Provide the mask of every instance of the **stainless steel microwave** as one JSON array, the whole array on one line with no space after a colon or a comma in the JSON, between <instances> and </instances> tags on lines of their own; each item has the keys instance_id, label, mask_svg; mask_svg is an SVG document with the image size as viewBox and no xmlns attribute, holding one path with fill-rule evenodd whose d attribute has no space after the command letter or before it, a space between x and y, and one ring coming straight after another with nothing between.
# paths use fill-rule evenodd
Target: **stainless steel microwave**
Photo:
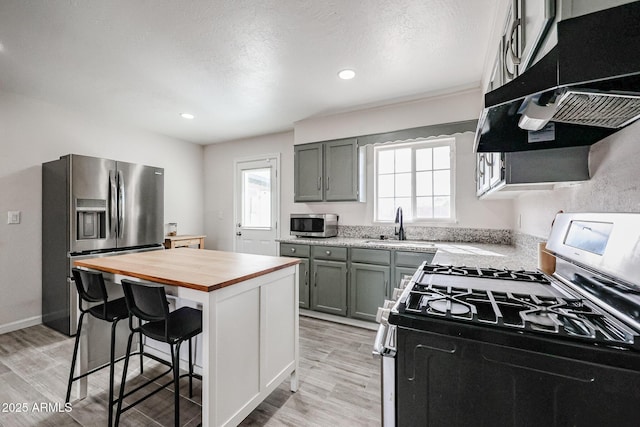
<instances>
[{"instance_id":1,"label":"stainless steel microwave","mask_svg":"<svg viewBox=\"0 0 640 427\"><path fill-rule=\"evenodd\" d=\"M335 214L290 214L290 234L292 235L304 237L320 237L320 238L337 236L338 230L338 220L339 216Z\"/></svg>"}]
</instances>

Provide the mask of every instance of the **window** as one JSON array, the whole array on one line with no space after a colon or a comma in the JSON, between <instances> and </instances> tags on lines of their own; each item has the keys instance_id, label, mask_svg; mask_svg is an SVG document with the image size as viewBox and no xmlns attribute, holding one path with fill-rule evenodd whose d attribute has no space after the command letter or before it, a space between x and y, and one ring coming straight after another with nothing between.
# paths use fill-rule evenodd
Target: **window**
<instances>
[{"instance_id":1,"label":"window","mask_svg":"<svg viewBox=\"0 0 640 427\"><path fill-rule=\"evenodd\" d=\"M394 221L396 209L402 206L404 219L411 222L450 221L455 218L454 203L454 140L453 138L403 144L383 145L374 148L375 158L375 220L381 222Z\"/></svg>"}]
</instances>

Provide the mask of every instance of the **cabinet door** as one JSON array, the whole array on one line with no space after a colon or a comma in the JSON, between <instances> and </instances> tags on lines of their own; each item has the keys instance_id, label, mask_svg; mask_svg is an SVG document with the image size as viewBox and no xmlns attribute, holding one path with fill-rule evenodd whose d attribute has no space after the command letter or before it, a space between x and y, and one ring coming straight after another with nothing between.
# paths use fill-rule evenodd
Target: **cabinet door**
<instances>
[{"instance_id":1,"label":"cabinet door","mask_svg":"<svg viewBox=\"0 0 640 427\"><path fill-rule=\"evenodd\" d=\"M309 259L301 259L299 266L299 307L301 308L310 309L310 298L309 275Z\"/></svg>"},{"instance_id":2,"label":"cabinet door","mask_svg":"<svg viewBox=\"0 0 640 427\"><path fill-rule=\"evenodd\" d=\"M521 0L521 24L522 28L520 40L522 60L520 66L521 73L531 65L542 42L546 36L556 15L555 0Z\"/></svg>"},{"instance_id":3,"label":"cabinet door","mask_svg":"<svg viewBox=\"0 0 640 427\"><path fill-rule=\"evenodd\" d=\"M358 201L358 168L357 145L357 139L350 139L327 142L325 144L325 201Z\"/></svg>"},{"instance_id":4,"label":"cabinet door","mask_svg":"<svg viewBox=\"0 0 640 427\"><path fill-rule=\"evenodd\" d=\"M312 288L311 289L312 309L337 315L346 316L347 312L347 269L346 262L314 260L312 264L313 272Z\"/></svg>"},{"instance_id":5,"label":"cabinet door","mask_svg":"<svg viewBox=\"0 0 640 427\"><path fill-rule=\"evenodd\" d=\"M323 177L322 173L323 167L323 143L315 143L313 144L306 144L294 146L294 202L300 202L323 201Z\"/></svg>"},{"instance_id":6,"label":"cabinet door","mask_svg":"<svg viewBox=\"0 0 640 427\"><path fill-rule=\"evenodd\" d=\"M502 61L503 83L507 83L516 78L519 74L519 67L521 60L521 50L520 41L522 29L520 17L520 0L512 0L508 13L501 42L501 49Z\"/></svg>"},{"instance_id":7,"label":"cabinet door","mask_svg":"<svg viewBox=\"0 0 640 427\"><path fill-rule=\"evenodd\" d=\"M378 307L382 306L389 293L389 287L390 267L375 265L352 263L350 277L351 281L349 306L350 308L350 317L364 320L375 321Z\"/></svg>"},{"instance_id":8,"label":"cabinet door","mask_svg":"<svg viewBox=\"0 0 640 427\"><path fill-rule=\"evenodd\" d=\"M502 180L503 176L503 153L485 153L488 155L486 156L488 179L488 189L492 188L496 185Z\"/></svg>"}]
</instances>

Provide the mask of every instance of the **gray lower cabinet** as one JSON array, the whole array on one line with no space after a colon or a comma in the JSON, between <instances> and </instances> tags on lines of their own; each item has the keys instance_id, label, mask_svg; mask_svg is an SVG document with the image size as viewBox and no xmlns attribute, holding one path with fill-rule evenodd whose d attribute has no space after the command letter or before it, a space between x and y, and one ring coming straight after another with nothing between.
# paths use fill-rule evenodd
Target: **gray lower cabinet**
<instances>
[{"instance_id":1,"label":"gray lower cabinet","mask_svg":"<svg viewBox=\"0 0 640 427\"><path fill-rule=\"evenodd\" d=\"M403 275L412 276L423 261L431 262L435 254L419 252L317 245L308 245L288 243L280 243L280 255L299 258L299 304L301 308L369 321L375 321L377 310L391 294L393 288L397 286Z\"/></svg>"},{"instance_id":2,"label":"gray lower cabinet","mask_svg":"<svg viewBox=\"0 0 640 427\"><path fill-rule=\"evenodd\" d=\"M301 308L310 309L310 291L309 268L309 259L301 259L299 266L299 307Z\"/></svg>"},{"instance_id":3,"label":"gray lower cabinet","mask_svg":"<svg viewBox=\"0 0 640 427\"><path fill-rule=\"evenodd\" d=\"M350 278L351 287L349 305L350 313L350 317L364 320L375 321L378 307L382 306L388 295L390 272L390 266L365 264L355 263L351 263Z\"/></svg>"},{"instance_id":4,"label":"gray lower cabinet","mask_svg":"<svg viewBox=\"0 0 640 427\"><path fill-rule=\"evenodd\" d=\"M343 316L347 316L347 266L346 262L340 261L318 260L313 259L312 264L313 274L311 296L311 309L337 315Z\"/></svg>"}]
</instances>

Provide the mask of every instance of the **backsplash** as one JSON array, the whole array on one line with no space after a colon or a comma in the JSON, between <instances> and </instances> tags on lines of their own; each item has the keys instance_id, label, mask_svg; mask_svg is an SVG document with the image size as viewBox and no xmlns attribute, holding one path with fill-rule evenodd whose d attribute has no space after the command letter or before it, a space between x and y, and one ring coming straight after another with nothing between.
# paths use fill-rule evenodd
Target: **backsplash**
<instances>
[{"instance_id":1,"label":"backsplash","mask_svg":"<svg viewBox=\"0 0 640 427\"><path fill-rule=\"evenodd\" d=\"M466 242L513 245L513 231L506 229L485 229L469 228L437 227L405 226L405 232L407 240L443 241L450 242ZM338 225L338 236L343 237L373 239L380 238L380 236L385 236L385 238L395 238L393 226L358 226Z\"/></svg>"},{"instance_id":2,"label":"backsplash","mask_svg":"<svg viewBox=\"0 0 640 427\"><path fill-rule=\"evenodd\" d=\"M513 237L512 244L520 251L522 251L523 255L531 257L537 259L538 255L538 243L547 240L544 238L538 237L522 233L515 232L512 237Z\"/></svg>"}]
</instances>

